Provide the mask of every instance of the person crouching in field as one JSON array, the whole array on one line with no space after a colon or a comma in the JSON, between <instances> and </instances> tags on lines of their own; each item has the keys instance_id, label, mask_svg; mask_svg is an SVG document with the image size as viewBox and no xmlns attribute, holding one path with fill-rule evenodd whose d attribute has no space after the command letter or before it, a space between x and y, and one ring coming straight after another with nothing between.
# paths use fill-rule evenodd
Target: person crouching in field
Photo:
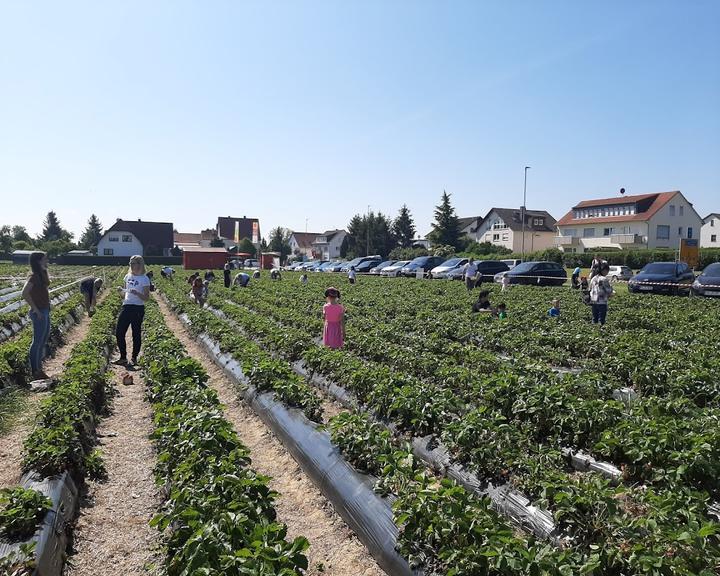
<instances>
[{"instance_id":1,"label":"person crouching in field","mask_svg":"<svg viewBox=\"0 0 720 576\"><path fill-rule=\"evenodd\" d=\"M195 301L199 306L204 306L204 282L198 275L193 282L192 287L192 294Z\"/></svg>"},{"instance_id":2,"label":"person crouching in field","mask_svg":"<svg viewBox=\"0 0 720 576\"><path fill-rule=\"evenodd\" d=\"M248 286L251 278L247 273L241 272L235 276L231 287L239 286L244 288Z\"/></svg>"},{"instance_id":3,"label":"person crouching in field","mask_svg":"<svg viewBox=\"0 0 720 576\"><path fill-rule=\"evenodd\" d=\"M102 278L86 277L81 280L79 285L81 294L84 296L83 304L89 316L93 316L96 303L97 293L98 293L103 283Z\"/></svg>"},{"instance_id":4,"label":"person crouching in field","mask_svg":"<svg viewBox=\"0 0 720 576\"><path fill-rule=\"evenodd\" d=\"M343 306L339 302L340 292L337 288L330 287L324 293L326 301L323 307L324 328L323 329L323 343L325 347L336 349L340 348L344 345L345 333L345 311Z\"/></svg>"},{"instance_id":5,"label":"person crouching in field","mask_svg":"<svg viewBox=\"0 0 720 576\"><path fill-rule=\"evenodd\" d=\"M478 295L478 299L473 305L472 309L473 313L486 312L494 313L494 311L489 300L489 290L482 290Z\"/></svg>"}]
</instances>

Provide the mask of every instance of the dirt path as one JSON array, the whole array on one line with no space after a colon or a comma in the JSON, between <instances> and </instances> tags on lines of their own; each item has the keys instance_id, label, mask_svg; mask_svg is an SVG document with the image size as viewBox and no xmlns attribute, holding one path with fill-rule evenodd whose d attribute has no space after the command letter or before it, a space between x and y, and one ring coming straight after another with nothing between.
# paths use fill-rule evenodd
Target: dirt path
<instances>
[{"instance_id":1,"label":"dirt path","mask_svg":"<svg viewBox=\"0 0 720 576\"><path fill-rule=\"evenodd\" d=\"M70 557L65 572L66 576L129 576L147 574L157 550L158 532L147 524L161 505L159 491L154 483L152 471L156 460L154 449L148 437L153 429L151 407L144 399L144 384L140 370L132 372L135 384L128 387L122 384L122 375L127 369L111 365L117 395L113 399L112 414L99 423L98 436L108 475L107 480L100 483L90 482L74 533L74 552ZM128 331L128 348L132 347Z\"/></svg>"},{"instance_id":2,"label":"dirt path","mask_svg":"<svg viewBox=\"0 0 720 576\"><path fill-rule=\"evenodd\" d=\"M239 399L233 384L203 349L188 333L183 325L162 300L157 298L169 327L186 348L189 354L203 364L210 377L208 384L217 391L221 402L225 405L225 415L234 426L242 442L250 449L253 467L257 472L271 477L270 486L280 494L276 501L278 519L287 525L289 538L303 535L310 541L308 576L380 576L385 575L361 543L301 469L292 457L252 410Z\"/></svg>"},{"instance_id":3,"label":"dirt path","mask_svg":"<svg viewBox=\"0 0 720 576\"><path fill-rule=\"evenodd\" d=\"M0 489L18 484L21 477L21 454L24 441L31 432L40 403L44 398L48 396L49 392L36 393L23 390L24 397L23 401L22 412L12 423L11 427L5 435L0 436ZM71 327L65 336L64 342L51 357L45 359L43 366L48 375L55 378L62 374L63 366L68 359L74 346L85 338L88 332L90 320L87 315L83 314L78 323Z\"/></svg>"}]
</instances>

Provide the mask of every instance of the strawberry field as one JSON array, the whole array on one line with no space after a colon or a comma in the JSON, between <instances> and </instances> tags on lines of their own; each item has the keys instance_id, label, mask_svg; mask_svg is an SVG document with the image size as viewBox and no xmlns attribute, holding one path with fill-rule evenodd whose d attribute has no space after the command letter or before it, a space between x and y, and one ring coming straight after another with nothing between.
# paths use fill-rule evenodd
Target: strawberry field
<instances>
[{"instance_id":1,"label":"strawberry field","mask_svg":"<svg viewBox=\"0 0 720 576\"><path fill-rule=\"evenodd\" d=\"M374 478L377 493L393 496L393 519L399 531L397 549L413 569L429 574L718 574L720 563L716 501L720 495L720 404L720 346L715 335L720 315L715 301L621 294L611 302L608 325L601 329L590 324L590 311L569 288L514 287L503 295L493 286L490 301L507 303L508 319L470 314L473 298L460 283L363 277L356 286L340 285L347 316L346 347L338 352L320 347L322 292L336 277L316 273L304 287L289 273L282 281L254 280L248 289L229 290L214 282L206 309L189 302L185 282L159 284L179 313L186 313L196 334L207 334L238 359L253 385L303 412L309 420L321 424L323 400L332 395L349 408L326 423L333 442L355 469ZM563 300L560 322L546 316L554 297Z\"/></svg>"}]
</instances>

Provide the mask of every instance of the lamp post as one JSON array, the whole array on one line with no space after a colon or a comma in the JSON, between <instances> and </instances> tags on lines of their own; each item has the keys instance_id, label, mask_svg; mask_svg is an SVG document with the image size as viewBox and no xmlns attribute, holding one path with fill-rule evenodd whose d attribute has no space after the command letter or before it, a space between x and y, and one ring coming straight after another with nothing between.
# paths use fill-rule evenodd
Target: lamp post
<instances>
[{"instance_id":1,"label":"lamp post","mask_svg":"<svg viewBox=\"0 0 720 576\"><path fill-rule=\"evenodd\" d=\"M532 167L526 166L524 168L524 177L523 200L523 204L521 208L522 230L522 251L523 261L525 258L525 235L526 219L525 215L526 211L526 200L527 178L527 170Z\"/></svg>"},{"instance_id":2,"label":"lamp post","mask_svg":"<svg viewBox=\"0 0 720 576\"><path fill-rule=\"evenodd\" d=\"M370 205L367 206L366 230L366 256L369 256L370 234Z\"/></svg>"}]
</instances>

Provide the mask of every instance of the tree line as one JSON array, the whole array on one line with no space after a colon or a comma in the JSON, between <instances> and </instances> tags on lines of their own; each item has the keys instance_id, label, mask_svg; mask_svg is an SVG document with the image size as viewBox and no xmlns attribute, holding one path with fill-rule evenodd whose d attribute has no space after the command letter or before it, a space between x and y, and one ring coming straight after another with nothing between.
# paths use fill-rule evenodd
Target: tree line
<instances>
[{"instance_id":1,"label":"tree line","mask_svg":"<svg viewBox=\"0 0 720 576\"><path fill-rule=\"evenodd\" d=\"M40 250L46 252L50 256L56 256L77 249L81 249L94 251L103 234L102 224L96 215L91 215L79 240L75 242L73 233L63 228L55 212L50 210L43 221L42 231L37 237L32 237L24 226L16 225L12 226L6 225L0 226L0 254L9 254L16 250Z\"/></svg>"}]
</instances>

